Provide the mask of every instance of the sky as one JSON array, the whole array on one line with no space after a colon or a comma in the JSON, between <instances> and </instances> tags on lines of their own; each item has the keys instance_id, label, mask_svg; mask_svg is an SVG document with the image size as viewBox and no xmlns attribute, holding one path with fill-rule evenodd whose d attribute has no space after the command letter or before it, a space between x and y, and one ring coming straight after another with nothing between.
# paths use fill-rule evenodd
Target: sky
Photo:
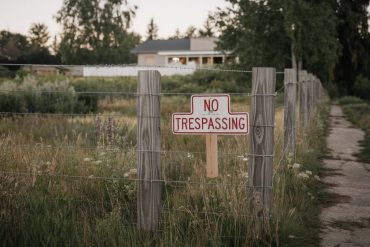
<instances>
[{"instance_id":1,"label":"sky","mask_svg":"<svg viewBox=\"0 0 370 247\"><path fill-rule=\"evenodd\" d=\"M130 30L135 31L145 37L148 23L152 17L158 26L159 30L158 34L160 38L166 38L174 34L177 28L183 33L190 25L197 27L201 27L206 19L209 12L214 12L219 7L224 8L228 5L225 0L133 0L129 0L129 4L139 6L136 12L136 16L133 21L133 25ZM63 0L0 0L0 30L4 29L13 32L27 34L32 23L39 22L44 23L48 26L51 36L58 35L62 30L53 17L62 6Z\"/></svg>"}]
</instances>

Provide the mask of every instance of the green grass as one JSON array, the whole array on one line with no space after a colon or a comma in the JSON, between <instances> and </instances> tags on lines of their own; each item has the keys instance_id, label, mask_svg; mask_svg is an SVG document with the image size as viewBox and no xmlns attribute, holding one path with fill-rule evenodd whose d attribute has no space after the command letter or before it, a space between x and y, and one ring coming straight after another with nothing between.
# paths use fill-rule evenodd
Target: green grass
<instances>
[{"instance_id":1,"label":"green grass","mask_svg":"<svg viewBox=\"0 0 370 247\"><path fill-rule=\"evenodd\" d=\"M109 144L107 140L107 131L103 129L97 133L94 116L59 117L55 116L9 116L0 118L0 170L18 173L0 173L0 245L5 246L288 246L317 246L319 226L318 220L321 185L313 176L322 174L320 159L325 149L327 102L320 104L308 128L297 136L297 156L287 158L283 157L283 114L280 97L276 115L273 202L269 217L264 220L255 217L248 207L248 195L246 189L246 174L248 162L244 158L229 154L245 154L248 149L248 139L244 136L219 136L219 154L220 177L215 179L205 179L205 141L203 136L175 136L171 134L170 117L172 112L185 112L190 110L189 96L161 97L161 110L162 150L183 151L161 154L161 177L168 181L183 181L179 183L167 183L162 185L162 212L159 228L153 235L136 230L136 173L131 169L136 168L136 124L135 101L127 98L99 99L98 112L106 115L120 113L124 116L113 116L117 129L113 136L113 142ZM249 97L233 97L232 111L249 111ZM307 170L313 173L306 178L299 177ZM101 116L102 123L107 122L107 116ZM291 167L296 163L300 164L299 168Z\"/></svg>"},{"instance_id":2,"label":"green grass","mask_svg":"<svg viewBox=\"0 0 370 247\"><path fill-rule=\"evenodd\" d=\"M356 155L360 160L367 163L370 163L370 103L356 97L344 97L338 100L340 105L341 105L344 112L353 125L364 130L365 134L365 139L361 142L362 150Z\"/></svg>"}]
</instances>

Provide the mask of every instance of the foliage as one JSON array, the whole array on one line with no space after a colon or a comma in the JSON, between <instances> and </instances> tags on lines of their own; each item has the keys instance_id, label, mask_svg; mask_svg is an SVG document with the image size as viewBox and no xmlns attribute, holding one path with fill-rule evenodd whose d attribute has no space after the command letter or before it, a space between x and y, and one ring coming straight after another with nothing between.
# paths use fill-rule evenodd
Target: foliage
<instances>
[{"instance_id":1,"label":"foliage","mask_svg":"<svg viewBox=\"0 0 370 247\"><path fill-rule=\"evenodd\" d=\"M2 112L19 113L82 113L93 112L97 110L97 101L98 99L92 96L85 96L77 95L74 88L69 85L69 81L65 79L64 80L46 81L41 83L34 77L29 75L15 81L5 80L0 85L0 108Z\"/></svg>"},{"instance_id":2,"label":"foliage","mask_svg":"<svg viewBox=\"0 0 370 247\"><path fill-rule=\"evenodd\" d=\"M291 58L293 52L300 68L303 67L319 76L322 81L334 81L334 69L338 56L338 44L336 32L335 2L329 0L313 3L307 0L293 1L278 0L274 1L228 0L232 6L224 10L219 11L214 18L221 31L220 41L218 45L219 49L230 52L233 56L238 57L241 66L249 68L256 66L271 66L281 70L294 64Z\"/></svg>"},{"instance_id":3,"label":"foliage","mask_svg":"<svg viewBox=\"0 0 370 247\"><path fill-rule=\"evenodd\" d=\"M124 145L104 144L104 131L97 131L95 116L50 116L4 117L0 119L0 149L1 153L0 166L6 171L22 171L29 176L9 174L0 174L1 199L0 236L3 245L80 246L314 246L318 240L317 218L319 211L318 202L320 183L314 176L320 172L318 158L323 149L325 132L324 120L327 116L320 111L310 125L309 135L298 136L297 168L292 158L284 159L282 155L283 118L282 108L276 110L276 139L274 165L274 203L269 220L263 221L246 208L247 197L245 185L248 179L246 158L230 154L244 154L249 145L245 136L224 136L219 138L220 164L220 178L209 180L204 177L205 157L204 136L175 136L170 134L170 123L165 116L161 122L161 140L164 150L184 150L180 153L169 152L161 156L161 176L169 183L162 183L163 205L159 231L154 234L147 234L136 229L136 198L137 192L136 145L128 139L134 139L136 130L135 116L124 115L112 117ZM161 114L169 117L171 112L188 110L188 100L182 96L161 98ZM120 103L135 107L131 99L115 100L109 104ZM244 99L232 106L244 110L248 108ZM115 113L107 111L109 100L104 99L106 115ZM260 231L259 224L265 224L267 232Z\"/></svg>"},{"instance_id":4,"label":"foliage","mask_svg":"<svg viewBox=\"0 0 370 247\"><path fill-rule=\"evenodd\" d=\"M136 6L130 7L126 0L109 0L105 1L99 0L86 0L80 1L68 0L64 0L62 8L58 12L56 19L63 27L63 35L61 40L60 51L63 63L80 64L93 64L99 63L103 64L124 63L129 63L134 61L134 57L129 51L139 42L140 38L137 34L131 33L127 31L135 14Z\"/></svg>"},{"instance_id":5,"label":"foliage","mask_svg":"<svg viewBox=\"0 0 370 247\"><path fill-rule=\"evenodd\" d=\"M357 76L355 82L353 86L353 93L359 97L363 99L365 99L369 100L370 98L370 79L365 77L361 74Z\"/></svg>"},{"instance_id":6,"label":"foliage","mask_svg":"<svg viewBox=\"0 0 370 247\"><path fill-rule=\"evenodd\" d=\"M355 93L354 89L354 85L357 80L356 78L361 74L365 77L370 78L370 35L368 22L369 18L368 9L370 2L369 0L362 0L356 1L346 0L342 0L338 2L337 14L338 22L338 38L341 45L341 52L338 63L337 62L335 73L336 71L335 78L339 86L340 92L342 95ZM359 92L357 89L356 93Z\"/></svg>"},{"instance_id":7,"label":"foliage","mask_svg":"<svg viewBox=\"0 0 370 247\"><path fill-rule=\"evenodd\" d=\"M362 142L362 147L361 151L357 155L362 162L370 163L370 103L359 98L352 96L348 96L339 99L339 102L342 106L344 112L349 119L352 123L354 125L364 130L365 134L365 138Z\"/></svg>"},{"instance_id":8,"label":"foliage","mask_svg":"<svg viewBox=\"0 0 370 247\"><path fill-rule=\"evenodd\" d=\"M50 37L49 33L47 29L48 29L46 25L42 23L35 23L31 25L29 32L29 39L32 46L37 47L46 47L47 45L47 43L50 38Z\"/></svg>"},{"instance_id":9,"label":"foliage","mask_svg":"<svg viewBox=\"0 0 370 247\"><path fill-rule=\"evenodd\" d=\"M154 40L158 38L158 28L157 24L154 23L154 19L152 18L149 23L147 27L147 39L150 40Z\"/></svg>"}]
</instances>

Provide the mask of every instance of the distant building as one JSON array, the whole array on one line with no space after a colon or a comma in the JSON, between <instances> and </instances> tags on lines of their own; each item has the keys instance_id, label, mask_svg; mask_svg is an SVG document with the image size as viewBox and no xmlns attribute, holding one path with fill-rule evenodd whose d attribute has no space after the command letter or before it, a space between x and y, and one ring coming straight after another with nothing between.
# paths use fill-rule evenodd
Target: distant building
<instances>
[{"instance_id":1,"label":"distant building","mask_svg":"<svg viewBox=\"0 0 370 247\"><path fill-rule=\"evenodd\" d=\"M193 65L206 66L225 63L226 59L225 55L220 52L215 50L216 46L217 38L187 38L185 39L157 40L148 40L137 46L137 47L131 51L138 56L138 66L156 66L179 65Z\"/></svg>"},{"instance_id":2,"label":"distant building","mask_svg":"<svg viewBox=\"0 0 370 247\"><path fill-rule=\"evenodd\" d=\"M53 65L27 65L22 67L22 69L26 71L30 71L33 74L38 76L59 75L74 76L76 77L83 76L83 68L79 66L73 66Z\"/></svg>"}]
</instances>

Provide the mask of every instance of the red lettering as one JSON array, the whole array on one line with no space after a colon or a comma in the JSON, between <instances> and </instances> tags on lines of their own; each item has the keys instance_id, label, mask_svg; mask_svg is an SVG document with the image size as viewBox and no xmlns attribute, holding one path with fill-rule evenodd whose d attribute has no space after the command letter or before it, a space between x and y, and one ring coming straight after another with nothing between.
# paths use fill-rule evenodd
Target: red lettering
<instances>
[{"instance_id":1,"label":"red lettering","mask_svg":"<svg viewBox=\"0 0 370 247\"><path fill-rule=\"evenodd\" d=\"M244 130L246 124L244 120L246 120L244 118L240 118L239 121L239 126L241 130Z\"/></svg>"},{"instance_id":2,"label":"red lettering","mask_svg":"<svg viewBox=\"0 0 370 247\"><path fill-rule=\"evenodd\" d=\"M204 111L211 111L211 108L210 99L204 99Z\"/></svg>"},{"instance_id":3,"label":"red lettering","mask_svg":"<svg viewBox=\"0 0 370 247\"><path fill-rule=\"evenodd\" d=\"M219 107L218 100L217 99L213 99L212 102L212 111L217 111Z\"/></svg>"},{"instance_id":4,"label":"red lettering","mask_svg":"<svg viewBox=\"0 0 370 247\"><path fill-rule=\"evenodd\" d=\"M216 123L215 129L219 130L221 128L220 119L218 116L216 119L215 117L215 125Z\"/></svg>"},{"instance_id":5,"label":"red lettering","mask_svg":"<svg viewBox=\"0 0 370 247\"><path fill-rule=\"evenodd\" d=\"M204 129L204 126L207 122L207 118L202 118L202 125L201 129Z\"/></svg>"},{"instance_id":6,"label":"red lettering","mask_svg":"<svg viewBox=\"0 0 370 247\"><path fill-rule=\"evenodd\" d=\"M228 128L227 118L222 118L222 124L223 122L222 129L225 130Z\"/></svg>"},{"instance_id":7,"label":"red lettering","mask_svg":"<svg viewBox=\"0 0 370 247\"><path fill-rule=\"evenodd\" d=\"M187 118L182 118L182 130L187 130Z\"/></svg>"},{"instance_id":8,"label":"red lettering","mask_svg":"<svg viewBox=\"0 0 370 247\"><path fill-rule=\"evenodd\" d=\"M196 123L195 129L198 130L200 129L200 118L195 118L195 125Z\"/></svg>"},{"instance_id":9,"label":"red lettering","mask_svg":"<svg viewBox=\"0 0 370 247\"><path fill-rule=\"evenodd\" d=\"M214 129L214 126L212 118L210 118L209 121L208 125L208 129L212 129L210 128ZM211 126L212 126L212 127L211 128Z\"/></svg>"},{"instance_id":10,"label":"red lettering","mask_svg":"<svg viewBox=\"0 0 370 247\"><path fill-rule=\"evenodd\" d=\"M233 118L231 119L232 123L230 127L232 128L230 129L238 129L238 121L237 120L239 119L235 118Z\"/></svg>"},{"instance_id":11,"label":"red lettering","mask_svg":"<svg viewBox=\"0 0 370 247\"><path fill-rule=\"evenodd\" d=\"M176 119L177 129L178 131L180 127L180 118L174 118Z\"/></svg>"},{"instance_id":12,"label":"red lettering","mask_svg":"<svg viewBox=\"0 0 370 247\"><path fill-rule=\"evenodd\" d=\"M189 130L194 130L193 124L194 118L189 118Z\"/></svg>"}]
</instances>

